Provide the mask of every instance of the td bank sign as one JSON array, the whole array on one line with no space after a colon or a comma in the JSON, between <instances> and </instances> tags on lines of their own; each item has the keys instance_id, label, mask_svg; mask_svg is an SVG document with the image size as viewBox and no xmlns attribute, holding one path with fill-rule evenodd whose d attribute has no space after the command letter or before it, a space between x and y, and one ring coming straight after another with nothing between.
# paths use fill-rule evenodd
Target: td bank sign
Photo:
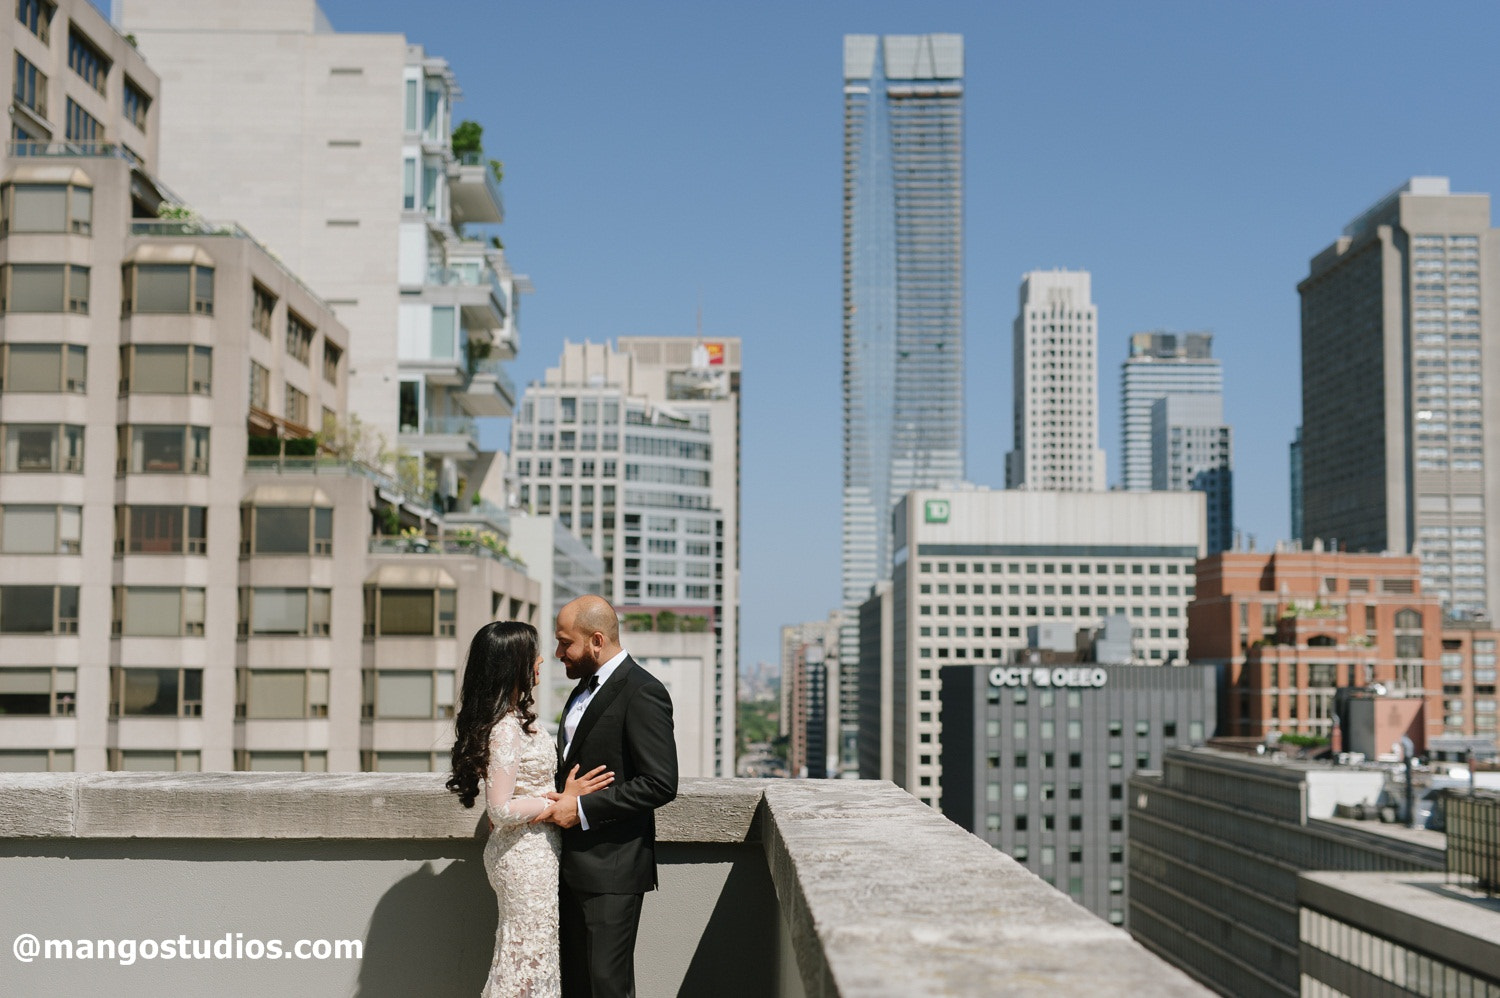
<instances>
[{"instance_id":1,"label":"td bank sign","mask_svg":"<svg viewBox=\"0 0 1500 998\"><path fill-rule=\"evenodd\" d=\"M924 523L946 524L949 520L951 508L949 500L931 499L924 502Z\"/></svg>"}]
</instances>

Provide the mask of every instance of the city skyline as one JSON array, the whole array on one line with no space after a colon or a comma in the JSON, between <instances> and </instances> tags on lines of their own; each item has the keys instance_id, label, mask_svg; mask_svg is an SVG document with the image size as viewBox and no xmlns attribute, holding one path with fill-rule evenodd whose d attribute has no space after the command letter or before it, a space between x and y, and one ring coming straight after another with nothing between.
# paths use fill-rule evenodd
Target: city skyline
<instances>
[{"instance_id":1,"label":"city skyline","mask_svg":"<svg viewBox=\"0 0 1500 998\"><path fill-rule=\"evenodd\" d=\"M1461 191L1500 189L1496 141L1466 125L1494 102L1479 42L1496 12L1465 7L1466 33L1454 39L1442 21L1415 22L1394 5L1296 9L1298 33L1280 29L1294 8L1211 10L1009 7L995 12L969 4L931 4L917 20L896 4L868 4L857 12L798 9L800 31L786 34L778 6L684 18L681 4L655 4L578 18L540 8L509 10L504 34L474 29L496 18L484 3L451 3L439 19L388 2L323 4L339 31L400 31L452 60L466 90L454 118L479 120L507 162L507 246L517 268L534 276L540 293L525 300L527 333L514 369L519 383L540 375L565 338L602 340L629 333L691 333L701 300L705 333L744 336L751 373L762 363L782 381L775 392L760 379L745 398L745 535L766 538L746 551L743 657L773 661L779 625L831 610L838 598L838 217L837 58L845 32L956 31L966 35L969 164L966 214L969 478L986 485L1002 482L1013 287L1022 271L1055 265L1090 269L1101 314L1099 364L1109 371L1125 357L1130 333L1156 328L1212 329L1227 370L1226 419L1236 429L1237 525L1265 548L1288 533L1286 448L1298 418L1296 283L1332 231L1410 174L1445 173ZM1450 57L1420 81L1383 79L1365 55L1395 36L1418 48L1444 43ZM1119 468L1117 386L1107 372L1101 386L1100 434L1112 471ZM1053 129L1065 118L1069 135L1086 135L1081 152L1041 153L1015 136ZM804 503L788 518L782 486L795 479ZM1067 40L1067 72L1058 72L1056 51L1036 40ZM1380 141L1394 121L1405 129L1400 146ZM639 77L643 53L657 53L651 78Z\"/></svg>"}]
</instances>

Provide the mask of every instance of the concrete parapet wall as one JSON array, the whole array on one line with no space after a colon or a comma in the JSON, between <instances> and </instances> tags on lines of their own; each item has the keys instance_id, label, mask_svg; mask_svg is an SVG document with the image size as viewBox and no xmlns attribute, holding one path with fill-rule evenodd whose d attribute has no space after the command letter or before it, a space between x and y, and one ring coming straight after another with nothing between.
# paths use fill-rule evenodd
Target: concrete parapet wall
<instances>
[{"instance_id":1,"label":"concrete parapet wall","mask_svg":"<svg viewBox=\"0 0 1500 998\"><path fill-rule=\"evenodd\" d=\"M480 991L493 945L497 911L482 865L482 812L462 809L435 774L92 773L0 775L0 894L17 901L0 914L0 980L6 993L251 993L462 996ZM684 780L679 798L657 814L662 890L647 896L637 956L640 995L827 996L1124 993L1199 995L1208 993L1012 861L887 782ZM9 943L23 931L47 938L217 939L233 932L252 938L361 939L362 961L273 961L17 961Z\"/></svg>"}]
</instances>

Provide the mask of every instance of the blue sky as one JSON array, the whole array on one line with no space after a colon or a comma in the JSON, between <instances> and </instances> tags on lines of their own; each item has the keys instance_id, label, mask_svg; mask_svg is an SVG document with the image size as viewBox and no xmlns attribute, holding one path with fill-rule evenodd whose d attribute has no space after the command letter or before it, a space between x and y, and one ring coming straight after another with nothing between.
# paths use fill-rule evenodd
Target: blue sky
<instances>
[{"instance_id":1,"label":"blue sky","mask_svg":"<svg viewBox=\"0 0 1500 998\"><path fill-rule=\"evenodd\" d=\"M507 220L501 231L514 269L532 276L538 292L524 301L517 382L539 378L567 339L600 341L624 334L692 334L700 300L705 334L744 338L742 659L776 659L780 624L821 617L839 600L841 40L843 33L962 32L966 42L966 336L968 470L971 481L999 487L1011 439L1010 332L1021 273L1054 265L1091 270L1100 331L1101 438L1111 483L1119 479L1119 369L1132 331L1210 329L1225 367L1227 416L1235 429L1236 525L1266 547L1289 532L1287 450L1300 410L1297 280L1346 222L1411 174L1449 175L1456 191L1500 191L1494 39L1500 36L1500 5L1477 3L941 2L811 0L571 2L323 0L337 30L400 32L451 62L465 96L455 115L482 123L487 154L504 160Z\"/></svg>"}]
</instances>

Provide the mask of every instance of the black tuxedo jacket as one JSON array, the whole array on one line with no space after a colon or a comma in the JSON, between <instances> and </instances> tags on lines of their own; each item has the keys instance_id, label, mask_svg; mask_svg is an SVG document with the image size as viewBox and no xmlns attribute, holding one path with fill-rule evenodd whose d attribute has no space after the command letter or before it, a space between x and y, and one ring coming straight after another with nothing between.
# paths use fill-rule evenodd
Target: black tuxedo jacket
<instances>
[{"instance_id":1,"label":"black tuxedo jacket","mask_svg":"<svg viewBox=\"0 0 1500 998\"><path fill-rule=\"evenodd\" d=\"M590 829L579 826L562 830L561 880L577 892L637 894L656 887L654 810L676 798L678 769L670 698L664 685L627 656L593 697L580 720L568 755L564 758L565 726L559 725L557 787L561 792L567 772L576 764L581 774L603 764L616 775L612 786L580 798ZM582 681L569 698L568 707L585 686Z\"/></svg>"}]
</instances>

